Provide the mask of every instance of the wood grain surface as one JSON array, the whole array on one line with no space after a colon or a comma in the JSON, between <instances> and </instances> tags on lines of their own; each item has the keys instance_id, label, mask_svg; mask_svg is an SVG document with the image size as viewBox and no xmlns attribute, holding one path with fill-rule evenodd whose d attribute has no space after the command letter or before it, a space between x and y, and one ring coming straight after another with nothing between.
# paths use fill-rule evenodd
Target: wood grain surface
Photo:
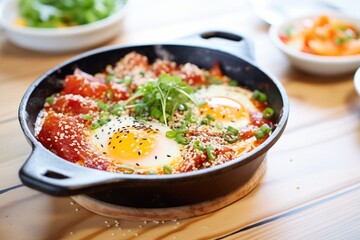
<instances>
[{"instance_id":1,"label":"wood grain surface","mask_svg":"<svg viewBox=\"0 0 360 240\"><path fill-rule=\"evenodd\" d=\"M9 42L3 32L0 33L0 233L0 239L268 239L360 239L360 97L356 95L353 84L353 74L331 78L308 75L293 68L286 59L271 43L267 33L268 27L254 14L249 3L243 0L225 0L221 1L207 0L152 0L132 0L130 10L125 20L123 28L116 39L109 41L107 45L151 42L173 40L190 34L207 30L222 30L242 33L250 38L254 44L256 62L262 68L279 79L285 87L289 97L291 107L288 125L282 137L269 152L267 158L267 170L263 179L257 187L247 196L224 208L202 216L179 220L159 221L148 220L130 221L99 216L83 208L70 198L55 198L22 186L18 176L18 170L31 152L31 147L24 138L17 117L17 109L22 96L31 83L47 70L80 52L52 55L33 52L21 49Z\"/></svg>"}]
</instances>

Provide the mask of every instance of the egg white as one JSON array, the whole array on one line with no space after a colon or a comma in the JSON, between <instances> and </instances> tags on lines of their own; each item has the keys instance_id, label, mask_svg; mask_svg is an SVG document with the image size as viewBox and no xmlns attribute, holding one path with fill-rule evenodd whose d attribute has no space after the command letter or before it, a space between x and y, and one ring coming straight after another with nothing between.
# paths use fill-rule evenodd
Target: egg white
<instances>
[{"instance_id":1,"label":"egg white","mask_svg":"<svg viewBox=\"0 0 360 240\"><path fill-rule=\"evenodd\" d=\"M195 94L196 98L201 102L209 102L210 99L216 97L223 97L232 100L241 104L246 112L249 113L253 111L259 111L254 105L251 100L252 96L252 91L239 87L230 86L224 85L211 85L209 86L203 87L196 91ZM219 123L225 128L229 126L240 128L247 126L251 122L248 113L244 117L233 119L230 121L218 119L215 121Z\"/></svg>"}]
</instances>

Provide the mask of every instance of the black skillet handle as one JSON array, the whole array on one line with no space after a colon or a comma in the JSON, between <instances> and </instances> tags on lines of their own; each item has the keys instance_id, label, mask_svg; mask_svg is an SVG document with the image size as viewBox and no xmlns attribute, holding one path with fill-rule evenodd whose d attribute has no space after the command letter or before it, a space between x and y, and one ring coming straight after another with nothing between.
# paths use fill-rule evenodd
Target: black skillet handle
<instances>
[{"instance_id":1,"label":"black skillet handle","mask_svg":"<svg viewBox=\"0 0 360 240\"><path fill-rule=\"evenodd\" d=\"M123 181L118 174L116 174L84 167L65 161L43 148L34 146L33 151L21 169L19 173L20 178L25 185L45 193L56 196L68 196L77 194L96 189L106 184Z\"/></svg>"},{"instance_id":2,"label":"black skillet handle","mask_svg":"<svg viewBox=\"0 0 360 240\"><path fill-rule=\"evenodd\" d=\"M250 40L244 36L238 33L233 33L221 31L207 31L198 34L190 35L180 40L183 42L188 42L192 44L198 44L205 47L213 48L224 51L242 58L245 58L252 61L254 60L254 53L253 46Z\"/></svg>"}]
</instances>

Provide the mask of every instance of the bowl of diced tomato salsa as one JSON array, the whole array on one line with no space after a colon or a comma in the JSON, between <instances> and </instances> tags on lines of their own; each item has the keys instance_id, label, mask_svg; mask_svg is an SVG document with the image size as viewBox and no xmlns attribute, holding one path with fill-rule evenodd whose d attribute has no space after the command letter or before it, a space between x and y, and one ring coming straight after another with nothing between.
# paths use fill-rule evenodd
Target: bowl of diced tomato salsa
<instances>
[{"instance_id":1,"label":"bowl of diced tomato salsa","mask_svg":"<svg viewBox=\"0 0 360 240\"><path fill-rule=\"evenodd\" d=\"M271 26L269 31L270 37L275 46L287 57L294 67L306 72L317 75L339 75L348 73L352 73L360 66L360 19L348 16L336 14L318 14L316 15L306 16L288 20L280 24Z\"/></svg>"}]
</instances>

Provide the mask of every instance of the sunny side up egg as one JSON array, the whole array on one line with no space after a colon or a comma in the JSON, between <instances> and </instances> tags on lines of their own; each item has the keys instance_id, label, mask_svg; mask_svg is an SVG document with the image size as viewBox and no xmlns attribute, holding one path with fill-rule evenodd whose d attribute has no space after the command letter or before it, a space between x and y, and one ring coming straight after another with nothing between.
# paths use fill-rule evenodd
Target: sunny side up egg
<instances>
[{"instance_id":1,"label":"sunny side up egg","mask_svg":"<svg viewBox=\"0 0 360 240\"><path fill-rule=\"evenodd\" d=\"M112 117L110 121L106 124L97 129L92 131L91 136L91 142L106 156L112 159L115 165L121 168L129 167L138 170L148 172L153 172L162 171L164 164L171 165L180 158L180 148L176 142L165 137L167 131L171 130L170 128L155 122L148 122L145 124L141 123L131 116L121 116L119 117Z\"/></svg>"},{"instance_id":2,"label":"sunny side up egg","mask_svg":"<svg viewBox=\"0 0 360 240\"><path fill-rule=\"evenodd\" d=\"M198 100L203 103L200 107L200 113L201 117L206 117L204 116L209 115L215 118L215 122L220 123L223 128L230 126L240 128L247 126L250 122L250 111L259 111L254 105L251 100L252 96L252 92L249 90L243 88L224 85L211 85L209 86L205 86L196 91L195 95Z\"/></svg>"}]
</instances>

